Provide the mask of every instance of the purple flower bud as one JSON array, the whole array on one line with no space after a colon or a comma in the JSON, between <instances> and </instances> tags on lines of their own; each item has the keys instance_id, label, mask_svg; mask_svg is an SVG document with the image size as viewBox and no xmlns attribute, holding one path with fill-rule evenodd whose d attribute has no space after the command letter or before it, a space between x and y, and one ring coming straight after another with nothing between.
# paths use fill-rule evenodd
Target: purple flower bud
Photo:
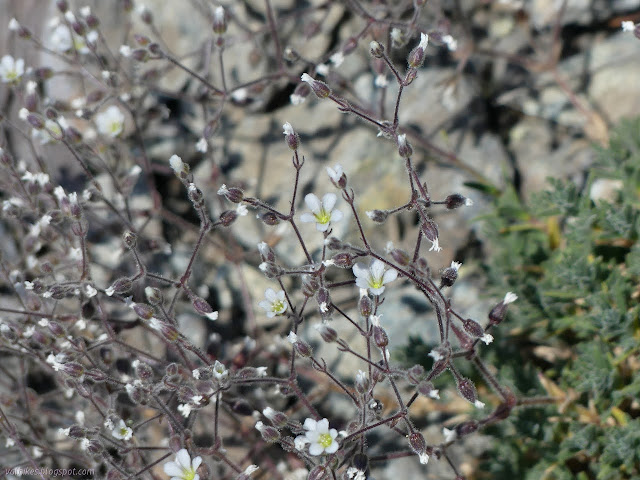
<instances>
[{"instance_id":1,"label":"purple flower bud","mask_svg":"<svg viewBox=\"0 0 640 480\"><path fill-rule=\"evenodd\" d=\"M143 63L147 61L149 58L149 53L146 49L142 48L137 48L139 49L136 49L131 52L131 56L135 61Z\"/></svg>"},{"instance_id":2,"label":"purple flower bud","mask_svg":"<svg viewBox=\"0 0 640 480\"><path fill-rule=\"evenodd\" d=\"M134 311L138 316L140 318L144 320L149 320L154 316L155 310L150 305L139 303L134 303L132 307Z\"/></svg>"},{"instance_id":3,"label":"purple flower bud","mask_svg":"<svg viewBox=\"0 0 640 480\"><path fill-rule=\"evenodd\" d=\"M212 26L214 33L219 34L217 35L222 35L226 32L227 28L227 22L225 10L222 6L218 6L214 13L213 25Z\"/></svg>"},{"instance_id":4,"label":"purple flower bud","mask_svg":"<svg viewBox=\"0 0 640 480\"><path fill-rule=\"evenodd\" d=\"M405 266L408 265L411 260L410 255L409 257L408 253L403 250L399 249L394 249L390 252L390 256L394 259L394 261L401 265Z\"/></svg>"},{"instance_id":5,"label":"purple flower bud","mask_svg":"<svg viewBox=\"0 0 640 480\"><path fill-rule=\"evenodd\" d=\"M472 381L468 379L460 376L457 380L457 388L461 396L471 403L475 404L477 398L477 394L476 389Z\"/></svg>"},{"instance_id":6,"label":"purple flower bud","mask_svg":"<svg viewBox=\"0 0 640 480\"><path fill-rule=\"evenodd\" d=\"M471 319L467 319L463 321L463 326L466 332L472 336L478 338L483 336L485 332L483 327L477 322Z\"/></svg>"},{"instance_id":7,"label":"purple flower bud","mask_svg":"<svg viewBox=\"0 0 640 480\"><path fill-rule=\"evenodd\" d=\"M301 80L309 85L316 96L321 99L329 97L331 94L331 90L328 85L321 81L316 80L306 73L302 73Z\"/></svg>"},{"instance_id":8,"label":"purple flower bud","mask_svg":"<svg viewBox=\"0 0 640 480\"><path fill-rule=\"evenodd\" d=\"M411 146L406 140L406 134L398 135L397 142L399 155L404 158L409 158L414 153Z\"/></svg>"},{"instance_id":9,"label":"purple flower bud","mask_svg":"<svg viewBox=\"0 0 640 480\"><path fill-rule=\"evenodd\" d=\"M421 33L421 39L419 45L412 50L409 55L408 59L408 63L411 68L420 68L424 62L425 56L425 51L428 44L428 40L429 38L427 34Z\"/></svg>"},{"instance_id":10,"label":"purple flower bud","mask_svg":"<svg viewBox=\"0 0 640 480\"><path fill-rule=\"evenodd\" d=\"M383 348L387 346L389 342L388 336L386 332L382 327L373 325L373 336L375 344L380 348Z\"/></svg>"},{"instance_id":11,"label":"purple flower bud","mask_svg":"<svg viewBox=\"0 0 640 480\"><path fill-rule=\"evenodd\" d=\"M161 304L163 300L163 295L161 291L157 288L153 287L145 287L145 295L150 304L155 306Z\"/></svg>"},{"instance_id":12,"label":"purple flower bud","mask_svg":"<svg viewBox=\"0 0 640 480\"><path fill-rule=\"evenodd\" d=\"M280 222L279 218L273 213L268 211L261 214L260 215L260 220L267 225L272 226L278 225Z\"/></svg>"},{"instance_id":13,"label":"purple flower bud","mask_svg":"<svg viewBox=\"0 0 640 480\"><path fill-rule=\"evenodd\" d=\"M286 122L283 126L283 131L285 138L286 143L291 150L295 151L299 148L300 140L298 135L293 129L290 123Z\"/></svg>"},{"instance_id":14,"label":"purple flower bud","mask_svg":"<svg viewBox=\"0 0 640 480\"><path fill-rule=\"evenodd\" d=\"M508 292L505 296L503 300L496 305L489 313L489 320L491 324L496 325L500 324L504 320L506 316L508 305L510 303L512 303L519 297L511 292Z\"/></svg>"},{"instance_id":15,"label":"purple flower bud","mask_svg":"<svg viewBox=\"0 0 640 480\"><path fill-rule=\"evenodd\" d=\"M266 407L263 411L263 415L268 418L274 427L279 429L283 428L287 425L288 421L288 417L283 413L275 410L270 407Z\"/></svg>"},{"instance_id":16,"label":"purple flower bud","mask_svg":"<svg viewBox=\"0 0 640 480\"><path fill-rule=\"evenodd\" d=\"M310 297L314 296L319 287L319 282L314 276L310 275L304 275L302 278L302 292L306 297Z\"/></svg>"},{"instance_id":17,"label":"purple flower bud","mask_svg":"<svg viewBox=\"0 0 640 480\"><path fill-rule=\"evenodd\" d=\"M388 216L388 211L384 210L373 210L371 211L367 211L366 213L369 218L374 222L380 224L384 223L386 220Z\"/></svg>"},{"instance_id":18,"label":"purple flower bud","mask_svg":"<svg viewBox=\"0 0 640 480\"><path fill-rule=\"evenodd\" d=\"M478 422L473 420L464 422L456 426L455 430L458 437L462 437L463 436L468 435L478 430Z\"/></svg>"},{"instance_id":19,"label":"purple flower bud","mask_svg":"<svg viewBox=\"0 0 640 480\"><path fill-rule=\"evenodd\" d=\"M130 231L126 231L123 235L123 242L124 244L127 249L131 249L135 248L137 241L137 234L134 233Z\"/></svg>"},{"instance_id":20,"label":"purple flower bud","mask_svg":"<svg viewBox=\"0 0 640 480\"><path fill-rule=\"evenodd\" d=\"M29 113L26 118L27 121L34 129L41 130L45 127L45 123L41 116L37 114L31 113Z\"/></svg>"},{"instance_id":21,"label":"purple flower bud","mask_svg":"<svg viewBox=\"0 0 640 480\"><path fill-rule=\"evenodd\" d=\"M84 374L85 370L83 366L76 362L67 362L62 368L65 373L70 376L76 378L80 377Z\"/></svg>"},{"instance_id":22,"label":"purple flower bud","mask_svg":"<svg viewBox=\"0 0 640 480\"><path fill-rule=\"evenodd\" d=\"M64 14L65 13L67 12L68 8L68 2L65 0L56 0L56 5L60 12Z\"/></svg>"},{"instance_id":23,"label":"purple flower bud","mask_svg":"<svg viewBox=\"0 0 640 480\"><path fill-rule=\"evenodd\" d=\"M191 298L192 304L195 310L200 314L206 316L211 316L214 312L213 308L209 304L206 300L196 295L192 295Z\"/></svg>"},{"instance_id":24,"label":"purple flower bud","mask_svg":"<svg viewBox=\"0 0 640 480\"><path fill-rule=\"evenodd\" d=\"M427 445L423 435L418 432L412 432L408 438L411 449L418 455L424 453L426 450Z\"/></svg>"},{"instance_id":25,"label":"purple flower bud","mask_svg":"<svg viewBox=\"0 0 640 480\"><path fill-rule=\"evenodd\" d=\"M254 410L246 400L239 398L234 401L230 409L235 413L244 416L251 416Z\"/></svg>"},{"instance_id":26,"label":"purple flower bud","mask_svg":"<svg viewBox=\"0 0 640 480\"><path fill-rule=\"evenodd\" d=\"M219 218L220 223L225 227L229 227L230 225L234 223L238 216L237 212L233 210L228 210L221 213L221 214Z\"/></svg>"},{"instance_id":27,"label":"purple flower bud","mask_svg":"<svg viewBox=\"0 0 640 480\"><path fill-rule=\"evenodd\" d=\"M383 45L376 41L372 41L370 44L370 53L373 57L378 58L382 58L384 53L384 49Z\"/></svg>"},{"instance_id":28,"label":"purple flower bud","mask_svg":"<svg viewBox=\"0 0 640 480\"><path fill-rule=\"evenodd\" d=\"M458 208L462 206L469 206L474 203L469 199L458 193L447 196L445 200L445 204L447 209L454 209Z\"/></svg>"},{"instance_id":29,"label":"purple flower bud","mask_svg":"<svg viewBox=\"0 0 640 480\"><path fill-rule=\"evenodd\" d=\"M373 303L368 295L360 297L359 304L359 311L362 317L367 318L372 314L373 310Z\"/></svg>"},{"instance_id":30,"label":"purple flower bud","mask_svg":"<svg viewBox=\"0 0 640 480\"><path fill-rule=\"evenodd\" d=\"M299 356L307 358L312 355L312 350L309 344L300 340L297 340L293 345L294 349Z\"/></svg>"},{"instance_id":31,"label":"purple flower bud","mask_svg":"<svg viewBox=\"0 0 640 480\"><path fill-rule=\"evenodd\" d=\"M338 337L337 331L333 328L324 323L316 325L316 329L320 334L323 340L328 343L331 343L336 341Z\"/></svg>"},{"instance_id":32,"label":"purple flower bud","mask_svg":"<svg viewBox=\"0 0 640 480\"><path fill-rule=\"evenodd\" d=\"M416 364L408 370L407 375L409 382L414 385L418 385L421 381L421 380L425 373L424 367L420 365Z\"/></svg>"},{"instance_id":33,"label":"purple flower bud","mask_svg":"<svg viewBox=\"0 0 640 480\"><path fill-rule=\"evenodd\" d=\"M344 268L350 268L353 266L353 262L354 258L352 254L346 252L342 252L335 255L332 259L333 264L339 267Z\"/></svg>"}]
</instances>

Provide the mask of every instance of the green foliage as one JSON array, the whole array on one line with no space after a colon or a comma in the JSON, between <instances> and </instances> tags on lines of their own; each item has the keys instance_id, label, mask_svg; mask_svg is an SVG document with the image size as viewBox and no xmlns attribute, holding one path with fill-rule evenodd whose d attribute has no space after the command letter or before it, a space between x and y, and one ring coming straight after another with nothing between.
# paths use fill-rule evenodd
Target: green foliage
<instances>
[{"instance_id":1,"label":"green foliage","mask_svg":"<svg viewBox=\"0 0 640 480\"><path fill-rule=\"evenodd\" d=\"M596 149L597 158L584 187L569 181L550 179L550 188L524 203L511 188L495 198L495 211L484 219L491 252L485 267L496 296L512 290L519 296L491 354L506 359L500 373L510 379L521 393L564 397L562 404L543 408L516 409L508 420L489 430L498 441L487 455L479 478L571 479L576 478L604 480L640 478L640 407L636 399L640 396L640 328L638 299L640 295L640 225L640 123L639 119L625 122L612 134L609 148ZM605 200L591 198L592 188L604 180L618 181L618 188ZM549 382L544 388L526 364L540 366ZM543 357L535 353L542 347L553 353ZM516 356L513 347L518 345L529 345Z\"/></svg>"}]
</instances>

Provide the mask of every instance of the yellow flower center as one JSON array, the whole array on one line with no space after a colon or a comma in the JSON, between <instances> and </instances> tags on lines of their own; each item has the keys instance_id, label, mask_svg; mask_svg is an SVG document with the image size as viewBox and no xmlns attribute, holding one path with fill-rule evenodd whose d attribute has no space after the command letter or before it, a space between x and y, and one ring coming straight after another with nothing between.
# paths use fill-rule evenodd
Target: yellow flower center
<instances>
[{"instance_id":1,"label":"yellow flower center","mask_svg":"<svg viewBox=\"0 0 640 480\"><path fill-rule=\"evenodd\" d=\"M125 437L128 435L128 428L126 427L122 427L120 430L120 436Z\"/></svg>"},{"instance_id":2,"label":"yellow flower center","mask_svg":"<svg viewBox=\"0 0 640 480\"><path fill-rule=\"evenodd\" d=\"M329 433L322 433L318 438L318 442L322 447L326 449L327 448L333 443L333 439Z\"/></svg>"},{"instance_id":3,"label":"yellow flower center","mask_svg":"<svg viewBox=\"0 0 640 480\"><path fill-rule=\"evenodd\" d=\"M183 470L182 479L185 480L192 480L194 479L196 474L194 470L191 468L187 469L185 469Z\"/></svg>"},{"instance_id":4,"label":"yellow flower center","mask_svg":"<svg viewBox=\"0 0 640 480\"><path fill-rule=\"evenodd\" d=\"M272 304L272 310L274 313L278 313L282 311L284 307L284 305L283 301L279 300L275 300Z\"/></svg>"},{"instance_id":5,"label":"yellow flower center","mask_svg":"<svg viewBox=\"0 0 640 480\"><path fill-rule=\"evenodd\" d=\"M382 287L383 285L383 278L381 277L379 278L371 278L369 283L372 288L377 289Z\"/></svg>"},{"instance_id":6,"label":"yellow flower center","mask_svg":"<svg viewBox=\"0 0 640 480\"><path fill-rule=\"evenodd\" d=\"M114 136L121 132L121 126L120 122L114 121L109 125L109 130L111 133Z\"/></svg>"},{"instance_id":7,"label":"yellow flower center","mask_svg":"<svg viewBox=\"0 0 640 480\"><path fill-rule=\"evenodd\" d=\"M323 208L321 208L320 212L314 215L318 223L323 224L328 224L331 219L331 215Z\"/></svg>"}]
</instances>

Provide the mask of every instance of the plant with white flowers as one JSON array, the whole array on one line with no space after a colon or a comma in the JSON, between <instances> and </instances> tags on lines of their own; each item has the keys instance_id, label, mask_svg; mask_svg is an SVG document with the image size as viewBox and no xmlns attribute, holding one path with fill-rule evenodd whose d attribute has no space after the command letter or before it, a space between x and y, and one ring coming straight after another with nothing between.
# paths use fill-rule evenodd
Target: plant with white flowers
<instances>
[{"instance_id":1,"label":"plant with white flowers","mask_svg":"<svg viewBox=\"0 0 640 480\"><path fill-rule=\"evenodd\" d=\"M361 262L356 263L352 268L353 272L356 277L356 284L359 288L368 290L372 295L381 295L385 289L385 285L391 282L397 278L398 272L394 269L386 269L385 265L382 261L375 259L367 266Z\"/></svg>"},{"instance_id":2,"label":"plant with white flowers","mask_svg":"<svg viewBox=\"0 0 640 480\"><path fill-rule=\"evenodd\" d=\"M326 232L329 228L330 222L335 222L340 220L344 217L340 210L333 210L337 200L336 194L328 193L323 196L322 201L315 195L311 193L305 196L305 202L312 213L304 213L300 218L302 222L316 222L316 229L321 232Z\"/></svg>"},{"instance_id":3,"label":"plant with white flowers","mask_svg":"<svg viewBox=\"0 0 640 480\"><path fill-rule=\"evenodd\" d=\"M125 116L117 106L111 105L104 111L96 115L95 119L98 130L102 135L113 138L121 134L124 128Z\"/></svg>"},{"instance_id":4,"label":"plant with white flowers","mask_svg":"<svg viewBox=\"0 0 640 480\"><path fill-rule=\"evenodd\" d=\"M338 435L337 429L330 429L328 419L324 418L318 421L311 418L307 418L303 425L306 431L304 435L296 436L295 443L296 447L300 450L307 445L309 446L309 454L315 456L334 453L339 449L339 445L336 439Z\"/></svg>"},{"instance_id":5,"label":"plant with white flowers","mask_svg":"<svg viewBox=\"0 0 640 480\"><path fill-rule=\"evenodd\" d=\"M284 290L276 291L270 287L265 290L265 299L259 302L259 306L263 308L266 312L267 317L272 318L278 315L281 315L285 313L287 309L287 304Z\"/></svg>"},{"instance_id":6,"label":"plant with white flowers","mask_svg":"<svg viewBox=\"0 0 640 480\"><path fill-rule=\"evenodd\" d=\"M24 73L24 60L20 58L16 60L12 56L8 55L4 55L0 61L0 78L3 83L14 83L18 82Z\"/></svg>"}]
</instances>

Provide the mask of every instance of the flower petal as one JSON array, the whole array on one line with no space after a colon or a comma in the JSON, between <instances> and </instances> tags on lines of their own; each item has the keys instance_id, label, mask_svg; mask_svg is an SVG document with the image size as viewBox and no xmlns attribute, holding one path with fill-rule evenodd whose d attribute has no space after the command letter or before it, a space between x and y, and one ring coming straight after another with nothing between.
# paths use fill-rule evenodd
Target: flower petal
<instances>
[{"instance_id":1,"label":"flower petal","mask_svg":"<svg viewBox=\"0 0 640 480\"><path fill-rule=\"evenodd\" d=\"M308 213L305 213L300 216L300 220L305 223L315 222L316 220L315 216L313 214L306 212Z\"/></svg>"},{"instance_id":2,"label":"flower petal","mask_svg":"<svg viewBox=\"0 0 640 480\"><path fill-rule=\"evenodd\" d=\"M306 430L315 430L317 426L317 421L311 418L307 418L304 423L303 425Z\"/></svg>"},{"instance_id":3,"label":"flower petal","mask_svg":"<svg viewBox=\"0 0 640 480\"><path fill-rule=\"evenodd\" d=\"M318 443L312 443L309 449L309 453L314 456L316 456L321 455L324 451L324 447Z\"/></svg>"},{"instance_id":4,"label":"flower petal","mask_svg":"<svg viewBox=\"0 0 640 480\"><path fill-rule=\"evenodd\" d=\"M381 261L377 259L371 263L370 268L371 274L373 278L377 280L382 278L384 273L385 265L382 261Z\"/></svg>"},{"instance_id":5,"label":"flower petal","mask_svg":"<svg viewBox=\"0 0 640 480\"><path fill-rule=\"evenodd\" d=\"M327 231L329 227L329 223L323 223L325 224L319 223L317 223L316 226L317 231L323 232Z\"/></svg>"},{"instance_id":6,"label":"flower petal","mask_svg":"<svg viewBox=\"0 0 640 480\"><path fill-rule=\"evenodd\" d=\"M337 200L337 196L333 193L328 193L323 196L322 202L322 206L324 206L325 210L329 212L332 210L335 205Z\"/></svg>"},{"instance_id":7,"label":"flower petal","mask_svg":"<svg viewBox=\"0 0 640 480\"><path fill-rule=\"evenodd\" d=\"M322 205L319 199L316 195L310 193L305 196L305 202L309 209L314 213L319 213L321 209Z\"/></svg>"},{"instance_id":8,"label":"flower petal","mask_svg":"<svg viewBox=\"0 0 640 480\"><path fill-rule=\"evenodd\" d=\"M326 453L327 453L331 454L336 452L339 448L339 446L338 442L335 441L331 443L331 444L329 447L325 448Z\"/></svg>"},{"instance_id":9,"label":"flower petal","mask_svg":"<svg viewBox=\"0 0 640 480\"><path fill-rule=\"evenodd\" d=\"M328 419L325 418L317 422L316 431L320 433L321 434L327 433L329 430L329 423Z\"/></svg>"},{"instance_id":10,"label":"flower petal","mask_svg":"<svg viewBox=\"0 0 640 480\"><path fill-rule=\"evenodd\" d=\"M383 284L385 284L393 281L397 278L398 274L398 272L394 269L389 269L384 273L383 280Z\"/></svg>"},{"instance_id":11,"label":"flower petal","mask_svg":"<svg viewBox=\"0 0 640 480\"><path fill-rule=\"evenodd\" d=\"M367 279L363 277L357 277L356 280L356 285L361 289L367 290L369 288L369 284Z\"/></svg>"},{"instance_id":12,"label":"flower petal","mask_svg":"<svg viewBox=\"0 0 640 480\"><path fill-rule=\"evenodd\" d=\"M339 210L333 210L331 213L331 221L334 222L340 221L343 217L343 213Z\"/></svg>"},{"instance_id":13,"label":"flower petal","mask_svg":"<svg viewBox=\"0 0 640 480\"><path fill-rule=\"evenodd\" d=\"M176 463L172 461L173 462L169 462L164 465L164 473L170 476L181 476L183 472L183 468L181 467Z\"/></svg>"},{"instance_id":14,"label":"flower petal","mask_svg":"<svg viewBox=\"0 0 640 480\"><path fill-rule=\"evenodd\" d=\"M370 272L368 268L362 263L361 262L357 262L352 268L354 274L358 279L362 279L366 280L370 277ZM361 286L361 288L367 288L368 284L369 283L365 283L366 286Z\"/></svg>"},{"instance_id":15,"label":"flower petal","mask_svg":"<svg viewBox=\"0 0 640 480\"><path fill-rule=\"evenodd\" d=\"M192 461L191 467L192 467L194 471L198 469L202 462L202 457L199 456L195 458Z\"/></svg>"},{"instance_id":16,"label":"flower petal","mask_svg":"<svg viewBox=\"0 0 640 480\"><path fill-rule=\"evenodd\" d=\"M176 453L176 460L178 464L184 468L188 468L187 469L191 468L191 459L189 454L187 450L186 449L182 449Z\"/></svg>"},{"instance_id":17,"label":"flower petal","mask_svg":"<svg viewBox=\"0 0 640 480\"><path fill-rule=\"evenodd\" d=\"M374 295L380 295L384 292L385 288L386 287L382 286L378 288L374 288L368 287L370 292Z\"/></svg>"}]
</instances>

